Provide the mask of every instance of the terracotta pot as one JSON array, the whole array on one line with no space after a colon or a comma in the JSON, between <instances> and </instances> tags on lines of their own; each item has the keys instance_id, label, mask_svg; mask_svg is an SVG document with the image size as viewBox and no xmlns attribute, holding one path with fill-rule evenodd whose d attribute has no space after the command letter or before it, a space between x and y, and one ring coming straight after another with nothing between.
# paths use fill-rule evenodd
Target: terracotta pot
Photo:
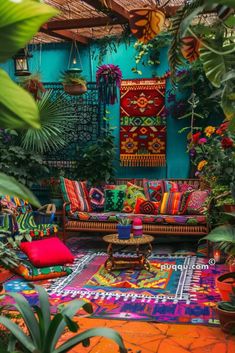
<instances>
[{"instance_id":1,"label":"terracotta pot","mask_svg":"<svg viewBox=\"0 0 235 353\"><path fill-rule=\"evenodd\" d=\"M64 86L64 91L70 95L74 95L75 96L83 94L87 91L87 89L86 85L80 85L82 84L76 85L71 85L66 84L62 85Z\"/></svg>"},{"instance_id":2,"label":"terracotta pot","mask_svg":"<svg viewBox=\"0 0 235 353\"><path fill-rule=\"evenodd\" d=\"M220 293L222 300L226 301L230 301L230 295L232 292L232 287L235 286L235 272L230 272L232 273L226 273L216 278L216 285Z\"/></svg>"},{"instance_id":3,"label":"terracotta pot","mask_svg":"<svg viewBox=\"0 0 235 353\"><path fill-rule=\"evenodd\" d=\"M220 309L217 305L217 308L216 308L219 318L219 319L221 326L222 331L226 332L227 333L232 333L232 330L234 330L235 324L235 311L234 311L231 312Z\"/></svg>"},{"instance_id":4,"label":"terracotta pot","mask_svg":"<svg viewBox=\"0 0 235 353\"><path fill-rule=\"evenodd\" d=\"M232 205L226 204L222 206L224 207L223 208L224 212L232 212L230 213L235 212L235 205L231 204Z\"/></svg>"}]
</instances>

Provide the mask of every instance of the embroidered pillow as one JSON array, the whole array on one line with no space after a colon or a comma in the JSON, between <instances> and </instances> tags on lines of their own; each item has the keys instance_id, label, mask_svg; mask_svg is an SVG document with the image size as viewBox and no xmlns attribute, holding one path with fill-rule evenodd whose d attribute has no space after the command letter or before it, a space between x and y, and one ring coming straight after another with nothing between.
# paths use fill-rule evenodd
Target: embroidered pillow
<instances>
[{"instance_id":1,"label":"embroidered pillow","mask_svg":"<svg viewBox=\"0 0 235 353\"><path fill-rule=\"evenodd\" d=\"M155 214L155 215L159 213L159 207L160 207L159 203L147 200L141 198L137 198L134 210L134 213L139 214Z\"/></svg>"},{"instance_id":2,"label":"embroidered pillow","mask_svg":"<svg viewBox=\"0 0 235 353\"><path fill-rule=\"evenodd\" d=\"M178 184L177 182L166 180L163 181L164 185L164 192L177 192L179 191Z\"/></svg>"},{"instance_id":3,"label":"embroidered pillow","mask_svg":"<svg viewBox=\"0 0 235 353\"><path fill-rule=\"evenodd\" d=\"M150 180L144 179L143 182L144 190L146 198L151 201L157 202L161 202L164 192L164 185L162 180Z\"/></svg>"},{"instance_id":4,"label":"embroidered pillow","mask_svg":"<svg viewBox=\"0 0 235 353\"><path fill-rule=\"evenodd\" d=\"M20 248L28 257L30 261L34 266L39 267L47 267L57 265L63 265L67 263L72 263L74 259L73 255L60 239L53 237L54 238L49 238L41 240L36 240L32 242L23 242L20 244Z\"/></svg>"},{"instance_id":5,"label":"embroidered pillow","mask_svg":"<svg viewBox=\"0 0 235 353\"><path fill-rule=\"evenodd\" d=\"M121 190L116 189L110 190L108 189L107 191L105 188L105 204L104 208L105 212L121 212L123 207L125 196L125 192Z\"/></svg>"},{"instance_id":6,"label":"embroidered pillow","mask_svg":"<svg viewBox=\"0 0 235 353\"><path fill-rule=\"evenodd\" d=\"M129 182L128 181L127 186L126 193L123 208L123 212L131 213L134 209L136 202L137 198L141 198L146 200L146 198L144 194L144 190L143 188Z\"/></svg>"},{"instance_id":7,"label":"embroidered pillow","mask_svg":"<svg viewBox=\"0 0 235 353\"><path fill-rule=\"evenodd\" d=\"M125 192L127 188L127 185L121 184L120 185L108 184L109 185L105 185L105 189L109 190L113 190L117 189L115 190L120 190Z\"/></svg>"},{"instance_id":8,"label":"embroidered pillow","mask_svg":"<svg viewBox=\"0 0 235 353\"><path fill-rule=\"evenodd\" d=\"M78 211L87 212L88 212L92 211L90 203L89 196L87 188L87 182L85 181L76 181L75 184L77 195L80 205Z\"/></svg>"},{"instance_id":9,"label":"embroidered pillow","mask_svg":"<svg viewBox=\"0 0 235 353\"><path fill-rule=\"evenodd\" d=\"M185 183L180 184L179 182L178 187L180 192L193 191L198 189L196 185Z\"/></svg>"},{"instance_id":10,"label":"embroidered pillow","mask_svg":"<svg viewBox=\"0 0 235 353\"><path fill-rule=\"evenodd\" d=\"M209 197L209 191L207 190L196 190L191 193L190 196L186 212L188 214L206 214L208 209L208 204L209 200L208 195Z\"/></svg>"},{"instance_id":11,"label":"embroidered pillow","mask_svg":"<svg viewBox=\"0 0 235 353\"><path fill-rule=\"evenodd\" d=\"M104 191L103 187L99 186L101 187L92 187L89 191L89 195L90 203L92 211L99 212L105 211L104 210L105 198Z\"/></svg>"}]
</instances>

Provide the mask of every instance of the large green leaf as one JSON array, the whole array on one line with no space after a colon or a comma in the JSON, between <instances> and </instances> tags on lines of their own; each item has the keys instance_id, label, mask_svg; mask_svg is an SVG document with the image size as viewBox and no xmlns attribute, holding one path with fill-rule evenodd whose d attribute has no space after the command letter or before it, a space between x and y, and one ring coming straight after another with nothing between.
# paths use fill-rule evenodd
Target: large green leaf
<instances>
[{"instance_id":1,"label":"large green leaf","mask_svg":"<svg viewBox=\"0 0 235 353\"><path fill-rule=\"evenodd\" d=\"M35 206L39 208L40 204L36 197L33 194L33 193L24 186L18 183L14 178L10 177L3 173L0 173L0 195L6 195L15 196L28 201Z\"/></svg>"},{"instance_id":2,"label":"large green leaf","mask_svg":"<svg viewBox=\"0 0 235 353\"><path fill-rule=\"evenodd\" d=\"M35 352L35 347L33 344L31 339L20 329L18 325L13 322L9 319L3 316L1 316L0 319L0 324L1 324L7 328L26 349L30 352Z\"/></svg>"},{"instance_id":3,"label":"large green leaf","mask_svg":"<svg viewBox=\"0 0 235 353\"><path fill-rule=\"evenodd\" d=\"M233 45L229 45L225 47L224 48L217 48L217 52L220 49L221 49L221 54L217 54L214 52L204 47L203 46L200 50L200 58L203 64L204 70L207 77L215 87L219 88L221 86L222 80L222 79L227 72L228 70L229 65L233 63L234 61L234 57L232 57L228 54L229 55L223 55L223 51L227 51L234 48L234 46Z\"/></svg>"},{"instance_id":4,"label":"large green leaf","mask_svg":"<svg viewBox=\"0 0 235 353\"><path fill-rule=\"evenodd\" d=\"M33 127L37 129L40 127L39 115L37 106L34 100L31 95L18 85L12 81L8 75L4 70L0 69L0 126L8 128L19 128L28 125Z\"/></svg>"},{"instance_id":5,"label":"large green leaf","mask_svg":"<svg viewBox=\"0 0 235 353\"><path fill-rule=\"evenodd\" d=\"M111 329L107 328L95 328L87 330L86 331L82 333L77 335L66 341L66 342L56 349L55 349L53 353L64 353L68 352L71 348L84 341L91 337L98 336L106 337L107 338L111 339L118 344L121 353L126 353L127 351L125 347L121 336L115 331Z\"/></svg>"},{"instance_id":6,"label":"large green leaf","mask_svg":"<svg viewBox=\"0 0 235 353\"><path fill-rule=\"evenodd\" d=\"M0 62L4 62L16 53L17 51L25 46L37 32L41 25L49 19L57 14L58 12L50 6L30 0L13 1L11 0L0 0L0 43L3 43L0 47Z\"/></svg>"},{"instance_id":7,"label":"large green leaf","mask_svg":"<svg viewBox=\"0 0 235 353\"><path fill-rule=\"evenodd\" d=\"M206 236L199 240L208 240L212 242L227 242L234 243L235 245L235 227L231 225L227 224L229 225L223 225L215 228Z\"/></svg>"}]
</instances>

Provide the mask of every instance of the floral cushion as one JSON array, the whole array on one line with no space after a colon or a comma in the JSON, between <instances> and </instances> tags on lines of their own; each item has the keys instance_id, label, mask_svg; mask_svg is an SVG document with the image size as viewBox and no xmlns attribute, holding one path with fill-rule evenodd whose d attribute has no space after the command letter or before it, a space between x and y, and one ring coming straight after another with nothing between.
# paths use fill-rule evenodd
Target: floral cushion
<instances>
[{"instance_id":1,"label":"floral cushion","mask_svg":"<svg viewBox=\"0 0 235 353\"><path fill-rule=\"evenodd\" d=\"M164 224L172 224L187 225L191 225L206 224L207 220L206 215L160 215L162 214L155 215L139 214L138 217L140 217L143 223ZM132 213L133 214L115 212L99 213L77 212L72 215L68 216L70 220L75 220L97 222L97 221L106 222L118 222L120 218L127 218L133 220L136 216L136 214Z\"/></svg>"},{"instance_id":2,"label":"floral cushion","mask_svg":"<svg viewBox=\"0 0 235 353\"><path fill-rule=\"evenodd\" d=\"M121 190L117 189L113 189L109 190L105 189L105 204L104 208L105 212L116 211L121 212L123 207L125 196L125 192Z\"/></svg>"},{"instance_id":3,"label":"floral cushion","mask_svg":"<svg viewBox=\"0 0 235 353\"><path fill-rule=\"evenodd\" d=\"M143 188L129 182L127 184L126 194L123 206L123 212L131 213L134 209L136 202L137 198L147 199L146 198L144 194L144 190Z\"/></svg>"},{"instance_id":4,"label":"floral cushion","mask_svg":"<svg viewBox=\"0 0 235 353\"><path fill-rule=\"evenodd\" d=\"M143 179L143 183L145 195L148 200L161 203L163 197L164 191L164 187L163 180L151 180Z\"/></svg>"},{"instance_id":5,"label":"floral cushion","mask_svg":"<svg viewBox=\"0 0 235 353\"><path fill-rule=\"evenodd\" d=\"M159 213L159 209L160 205L158 202L155 202L147 200L140 198L139 197L136 201L135 207L134 209L134 213L141 214L157 214Z\"/></svg>"},{"instance_id":6,"label":"floral cushion","mask_svg":"<svg viewBox=\"0 0 235 353\"><path fill-rule=\"evenodd\" d=\"M179 182L178 187L178 188L180 192L193 191L198 189L198 187L196 185L185 183L180 184Z\"/></svg>"},{"instance_id":7,"label":"floral cushion","mask_svg":"<svg viewBox=\"0 0 235 353\"><path fill-rule=\"evenodd\" d=\"M195 190L197 191L193 191L190 195L189 201L187 207L186 213L192 215L202 214L206 214L208 210L208 204L209 200L208 195L209 197L209 191L207 190Z\"/></svg>"}]
</instances>

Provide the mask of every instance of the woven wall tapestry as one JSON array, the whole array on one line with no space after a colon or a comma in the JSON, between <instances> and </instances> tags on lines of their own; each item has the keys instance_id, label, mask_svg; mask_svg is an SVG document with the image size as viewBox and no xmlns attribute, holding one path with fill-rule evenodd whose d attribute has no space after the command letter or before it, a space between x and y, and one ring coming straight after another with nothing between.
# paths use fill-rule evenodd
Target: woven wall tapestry
<instances>
[{"instance_id":1,"label":"woven wall tapestry","mask_svg":"<svg viewBox=\"0 0 235 353\"><path fill-rule=\"evenodd\" d=\"M139 166L148 167L164 166L166 161L166 123L164 114L165 100L165 88L167 73L163 78L144 79L122 80L121 85L121 95L120 106L121 110L120 119L120 157L121 165L127 167Z\"/></svg>"}]
</instances>

